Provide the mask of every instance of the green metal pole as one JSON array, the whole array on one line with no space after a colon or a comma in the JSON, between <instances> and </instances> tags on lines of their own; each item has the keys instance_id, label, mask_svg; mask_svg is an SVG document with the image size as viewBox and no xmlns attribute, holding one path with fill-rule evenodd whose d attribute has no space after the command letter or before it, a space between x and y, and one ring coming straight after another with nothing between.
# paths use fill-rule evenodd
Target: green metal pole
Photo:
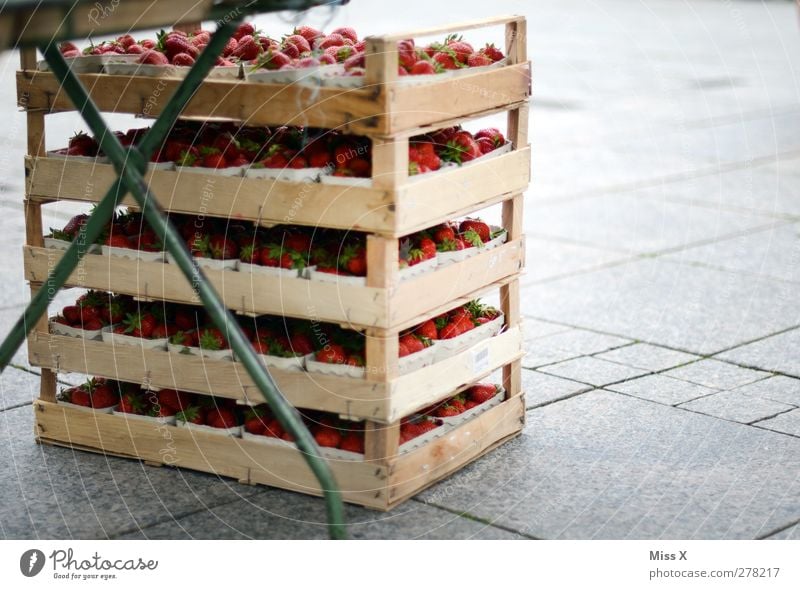
<instances>
[{"instance_id":1,"label":"green metal pole","mask_svg":"<svg viewBox=\"0 0 800 589\"><path fill-rule=\"evenodd\" d=\"M152 228L165 237L165 245L197 293L216 325L228 334L232 347L282 425L295 436L297 444L312 471L319 481L326 501L330 538L346 538L341 494L330 470L308 429L303 425L297 412L282 395L240 328L189 253L183 241L151 194L141 174L146 161L171 127L185 104L205 77L237 24L232 22L222 25L163 111L163 123L160 117L142 141L142 150L126 150L108 130L100 114L82 84L69 69L59 51L52 46L44 50L44 55L65 91L81 113L118 172L119 178L112 189L124 186L131 191ZM61 261L48 279L49 288L39 292L0 349L0 368L5 366L24 339L27 325L32 325L45 310L54 293L62 286L84 252L74 242L65 255L71 262ZM108 214L103 218L97 209L87 223L85 235L90 244L97 239L121 195L121 190L111 190L100 204ZM134 166L127 165L128 155L134 156Z\"/></svg>"}]
</instances>

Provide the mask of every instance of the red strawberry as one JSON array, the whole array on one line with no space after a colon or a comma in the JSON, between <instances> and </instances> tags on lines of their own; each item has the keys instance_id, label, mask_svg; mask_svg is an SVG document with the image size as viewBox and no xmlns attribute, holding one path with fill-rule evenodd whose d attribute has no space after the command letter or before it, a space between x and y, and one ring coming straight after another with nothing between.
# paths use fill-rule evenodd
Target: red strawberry
<instances>
[{"instance_id":1,"label":"red strawberry","mask_svg":"<svg viewBox=\"0 0 800 589\"><path fill-rule=\"evenodd\" d=\"M466 219L459 224L459 232L464 233L471 230L477 233L483 243L485 243L491 240L491 230L489 225L477 219Z\"/></svg>"},{"instance_id":2,"label":"red strawberry","mask_svg":"<svg viewBox=\"0 0 800 589\"><path fill-rule=\"evenodd\" d=\"M129 34L125 34L117 38L116 42L123 47L127 48L136 43L135 39Z\"/></svg>"},{"instance_id":3,"label":"red strawberry","mask_svg":"<svg viewBox=\"0 0 800 589\"><path fill-rule=\"evenodd\" d=\"M228 349L228 342L220 330L216 328L212 327L210 328L206 328L200 331L198 339L199 347L206 350L219 350Z\"/></svg>"},{"instance_id":4,"label":"red strawberry","mask_svg":"<svg viewBox=\"0 0 800 589\"><path fill-rule=\"evenodd\" d=\"M105 241L105 245L112 247L126 248L127 249L131 248L131 245L127 237L119 233L111 233Z\"/></svg>"},{"instance_id":5,"label":"red strawberry","mask_svg":"<svg viewBox=\"0 0 800 589\"><path fill-rule=\"evenodd\" d=\"M89 320L85 320L82 325L82 329L89 331L94 331L101 330L105 325L98 319L91 319Z\"/></svg>"},{"instance_id":6,"label":"red strawberry","mask_svg":"<svg viewBox=\"0 0 800 589\"><path fill-rule=\"evenodd\" d=\"M71 325L77 325L81 323L81 310L79 306L75 305L71 305L69 306L65 306L62 310L62 314L65 320Z\"/></svg>"},{"instance_id":7,"label":"red strawberry","mask_svg":"<svg viewBox=\"0 0 800 589\"><path fill-rule=\"evenodd\" d=\"M474 53L473 47L468 43L458 40L448 42L447 48L461 64L466 63L469 56Z\"/></svg>"},{"instance_id":8,"label":"red strawberry","mask_svg":"<svg viewBox=\"0 0 800 589\"><path fill-rule=\"evenodd\" d=\"M357 432L350 432L342 437L339 447L342 450L363 454L364 452L364 438L363 433Z\"/></svg>"},{"instance_id":9,"label":"red strawberry","mask_svg":"<svg viewBox=\"0 0 800 589\"><path fill-rule=\"evenodd\" d=\"M470 388L467 392L469 399L475 403L480 404L485 402L493 398L499 390L494 384L477 384Z\"/></svg>"},{"instance_id":10,"label":"red strawberry","mask_svg":"<svg viewBox=\"0 0 800 589\"><path fill-rule=\"evenodd\" d=\"M118 410L124 413L137 414L141 415L144 411L142 400L136 393L124 393L121 397Z\"/></svg>"},{"instance_id":11,"label":"red strawberry","mask_svg":"<svg viewBox=\"0 0 800 589\"><path fill-rule=\"evenodd\" d=\"M186 53L177 53L172 58L172 65L183 67L189 67L193 65L195 61L194 57Z\"/></svg>"},{"instance_id":12,"label":"red strawberry","mask_svg":"<svg viewBox=\"0 0 800 589\"><path fill-rule=\"evenodd\" d=\"M402 358L403 357L407 356L411 353L408 347L404 344L402 340L400 340L398 344L398 357Z\"/></svg>"},{"instance_id":13,"label":"red strawberry","mask_svg":"<svg viewBox=\"0 0 800 589\"><path fill-rule=\"evenodd\" d=\"M238 41L240 39L246 36L253 36L255 32L255 28L252 23L244 22L239 24L237 28L232 37Z\"/></svg>"},{"instance_id":14,"label":"red strawberry","mask_svg":"<svg viewBox=\"0 0 800 589\"><path fill-rule=\"evenodd\" d=\"M478 140L483 138L487 138L491 140L495 148L500 147L506 143L506 140L503 134L496 128L486 128L480 130L474 134L474 138Z\"/></svg>"},{"instance_id":15,"label":"red strawberry","mask_svg":"<svg viewBox=\"0 0 800 589\"><path fill-rule=\"evenodd\" d=\"M480 51L485 54L494 62L502 60L505 57L502 51L494 46L494 44L488 44Z\"/></svg>"},{"instance_id":16,"label":"red strawberry","mask_svg":"<svg viewBox=\"0 0 800 589\"><path fill-rule=\"evenodd\" d=\"M72 217L67 223L62 230L62 231L73 238L81 228L85 225L88 220L88 215L84 214L80 214ZM88 149L93 149L94 141L89 137L84 135L90 142L85 144L88 145ZM74 141L74 138L69 141Z\"/></svg>"},{"instance_id":17,"label":"red strawberry","mask_svg":"<svg viewBox=\"0 0 800 589\"><path fill-rule=\"evenodd\" d=\"M400 343L402 343L409 352L411 354L424 350L425 346L422 340L413 334L406 334L400 337Z\"/></svg>"},{"instance_id":18,"label":"red strawberry","mask_svg":"<svg viewBox=\"0 0 800 589\"><path fill-rule=\"evenodd\" d=\"M341 345L335 344L328 344L320 351L316 352L315 359L320 362L335 364L345 364L347 360L347 355L345 350Z\"/></svg>"},{"instance_id":19,"label":"red strawberry","mask_svg":"<svg viewBox=\"0 0 800 589\"><path fill-rule=\"evenodd\" d=\"M141 54L137 61L137 62L141 64L154 65L169 65L169 61L166 56L162 53L158 51L152 50L147 50Z\"/></svg>"},{"instance_id":20,"label":"red strawberry","mask_svg":"<svg viewBox=\"0 0 800 589\"><path fill-rule=\"evenodd\" d=\"M311 47L308 39L298 34L288 35L284 41L286 43L290 43L294 45L298 50L301 54L306 53L311 51Z\"/></svg>"},{"instance_id":21,"label":"red strawberry","mask_svg":"<svg viewBox=\"0 0 800 589\"><path fill-rule=\"evenodd\" d=\"M451 226L445 224L439 226L435 228L433 236L434 241L438 244L441 244L447 241L455 239L455 232Z\"/></svg>"},{"instance_id":22,"label":"red strawberry","mask_svg":"<svg viewBox=\"0 0 800 589\"><path fill-rule=\"evenodd\" d=\"M290 346L292 351L297 354L305 356L314 352L314 347L311 339L306 333L294 333L290 339Z\"/></svg>"},{"instance_id":23,"label":"red strawberry","mask_svg":"<svg viewBox=\"0 0 800 589\"><path fill-rule=\"evenodd\" d=\"M444 69L451 70L458 69L459 63L457 59L453 54L446 52L438 52L433 55L433 61L438 64Z\"/></svg>"},{"instance_id":24,"label":"red strawberry","mask_svg":"<svg viewBox=\"0 0 800 589\"><path fill-rule=\"evenodd\" d=\"M441 155L442 159L455 162L459 164L473 160L482 155L478 144L469 132L464 130L461 130L456 132L448 142Z\"/></svg>"},{"instance_id":25,"label":"red strawberry","mask_svg":"<svg viewBox=\"0 0 800 589\"><path fill-rule=\"evenodd\" d=\"M436 74L437 72L436 68L433 63L426 60L419 60L410 68L409 73L413 75L427 75Z\"/></svg>"},{"instance_id":26,"label":"red strawberry","mask_svg":"<svg viewBox=\"0 0 800 589\"><path fill-rule=\"evenodd\" d=\"M213 234L209 240L209 251L211 258L219 260L224 259L232 259L238 257L238 247L234 241L228 240L226 236L222 234Z\"/></svg>"},{"instance_id":27,"label":"red strawberry","mask_svg":"<svg viewBox=\"0 0 800 589\"><path fill-rule=\"evenodd\" d=\"M418 247L422 251L424 255L424 259L430 259L435 257L437 249L436 244L431 238L424 237L419 240Z\"/></svg>"},{"instance_id":28,"label":"red strawberry","mask_svg":"<svg viewBox=\"0 0 800 589\"><path fill-rule=\"evenodd\" d=\"M325 37L318 43L317 48L324 50L330 47L338 47L344 45L344 37L337 33L332 33Z\"/></svg>"},{"instance_id":29,"label":"red strawberry","mask_svg":"<svg viewBox=\"0 0 800 589\"><path fill-rule=\"evenodd\" d=\"M310 44L317 38L324 37L324 33L319 30L307 25L302 26L298 27L294 30L294 34L301 36Z\"/></svg>"},{"instance_id":30,"label":"red strawberry","mask_svg":"<svg viewBox=\"0 0 800 589\"><path fill-rule=\"evenodd\" d=\"M282 438L285 432L283 428L278 419L274 418L268 421L264 435L271 437Z\"/></svg>"},{"instance_id":31,"label":"red strawberry","mask_svg":"<svg viewBox=\"0 0 800 589\"><path fill-rule=\"evenodd\" d=\"M340 265L348 272L356 276L366 276L367 270L366 249L362 246L346 246L340 261Z\"/></svg>"},{"instance_id":32,"label":"red strawberry","mask_svg":"<svg viewBox=\"0 0 800 589\"><path fill-rule=\"evenodd\" d=\"M261 46L252 35L245 35L238 39L238 43L236 49L230 54L234 57L247 61L256 59L262 50Z\"/></svg>"},{"instance_id":33,"label":"red strawberry","mask_svg":"<svg viewBox=\"0 0 800 589\"><path fill-rule=\"evenodd\" d=\"M334 29L331 33L331 35L337 34L344 38L349 39L354 43L358 42L358 38L356 32L353 28L349 27L341 27Z\"/></svg>"},{"instance_id":34,"label":"red strawberry","mask_svg":"<svg viewBox=\"0 0 800 589\"><path fill-rule=\"evenodd\" d=\"M342 438L340 433L333 427L321 426L314 435L315 440L319 446L324 447L337 448L341 442Z\"/></svg>"},{"instance_id":35,"label":"red strawberry","mask_svg":"<svg viewBox=\"0 0 800 589\"><path fill-rule=\"evenodd\" d=\"M207 416L206 421L207 425L217 428L229 428L236 427L237 423L234 413L229 409L222 407L218 407L210 410Z\"/></svg>"},{"instance_id":36,"label":"red strawberry","mask_svg":"<svg viewBox=\"0 0 800 589\"><path fill-rule=\"evenodd\" d=\"M87 407L91 407L91 400L89 392L82 387L74 387L73 389L69 389L68 392L69 402L80 406Z\"/></svg>"},{"instance_id":37,"label":"red strawberry","mask_svg":"<svg viewBox=\"0 0 800 589\"><path fill-rule=\"evenodd\" d=\"M477 52L469 55L466 62L469 67L477 67L491 65L494 61L485 54L481 52Z\"/></svg>"},{"instance_id":38,"label":"red strawberry","mask_svg":"<svg viewBox=\"0 0 800 589\"><path fill-rule=\"evenodd\" d=\"M463 333L458 322L449 322L439 329L438 333L439 339L451 339L460 335Z\"/></svg>"},{"instance_id":39,"label":"red strawberry","mask_svg":"<svg viewBox=\"0 0 800 589\"><path fill-rule=\"evenodd\" d=\"M186 409L190 403L190 399L189 394L172 389L162 389L157 392L157 400L160 405L172 408L176 412Z\"/></svg>"},{"instance_id":40,"label":"red strawberry","mask_svg":"<svg viewBox=\"0 0 800 589\"><path fill-rule=\"evenodd\" d=\"M486 154L494 150L496 147L491 139L487 137L482 137L476 140L481 153L482 154Z\"/></svg>"},{"instance_id":41,"label":"red strawberry","mask_svg":"<svg viewBox=\"0 0 800 589\"><path fill-rule=\"evenodd\" d=\"M119 403L119 399L112 389L112 387L107 384L101 384L94 387L91 393L91 399L92 407L100 409L111 407Z\"/></svg>"},{"instance_id":42,"label":"red strawberry","mask_svg":"<svg viewBox=\"0 0 800 589\"><path fill-rule=\"evenodd\" d=\"M432 319L426 321L420 325L414 330L415 334L421 337L433 340L438 338L438 334L435 323Z\"/></svg>"}]
</instances>

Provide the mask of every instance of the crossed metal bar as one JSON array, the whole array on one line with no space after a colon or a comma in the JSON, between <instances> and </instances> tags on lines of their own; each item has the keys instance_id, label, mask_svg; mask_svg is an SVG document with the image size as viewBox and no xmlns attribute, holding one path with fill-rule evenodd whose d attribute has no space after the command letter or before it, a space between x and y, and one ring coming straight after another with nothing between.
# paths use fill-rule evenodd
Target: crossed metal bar
<instances>
[{"instance_id":1,"label":"crossed metal bar","mask_svg":"<svg viewBox=\"0 0 800 589\"><path fill-rule=\"evenodd\" d=\"M165 106L160 115L138 145L125 148L108 128L100 112L81 82L70 69L55 43L41 46L41 50L53 73L88 125L103 151L114 165L118 177L94 210L83 228L83 239L75 239L47 278L47 288L39 289L0 347L0 372L6 367L24 340L29 330L46 311L56 292L61 289L91 243L97 240L123 197L129 191L139 205L147 222L158 235L164 236L165 247L189 281L216 326L228 335L231 346L283 427L292 434L308 465L320 483L326 504L330 538L343 540L346 536L341 494L328 464L321 454L318 446L296 410L284 397L239 326L189 252L183 240L151 193L143 177L150 156L160 147L183 109L203 81L239 24L237 20L221 23L209 42Z\"/></svg>"}]
</instances>

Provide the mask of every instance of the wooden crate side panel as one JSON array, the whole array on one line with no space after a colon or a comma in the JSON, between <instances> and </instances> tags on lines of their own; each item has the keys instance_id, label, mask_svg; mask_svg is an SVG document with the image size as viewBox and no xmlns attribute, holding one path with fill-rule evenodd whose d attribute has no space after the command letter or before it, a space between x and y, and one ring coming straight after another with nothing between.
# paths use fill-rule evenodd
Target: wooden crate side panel
<instances>
[{"instance_id":1,"label":"wooden crate side panel","mask_svg":"<svg viewBox=\"0 0 800 589\"><path fill-rule=\"evenodd\" d=\"M378 93L371 89L347 89L327 87L309 87L296 84L265 84L223 80L206 80L181 113L183 117L218 118L245 121L250 125L303 125L327 128L337 128L342 131L368 133L389 133ZM78 76L101 111L145 115L152 117L160 115L167 101L152 98L171 96L181 80L176 78L157 78L142 76L123 76L103 74L83 74ZM76 110L64 93L59 91L59 84L51 73L17 72L18 102L27 94L27 108L45 109L55 113Z\"/></svg>"},{"instance_id":2,"label":"wooden crate side panel","mask_svg":"<svg viewBox=\"0 0 800 589\"><path fill-rule=\"evenodd\" d=\"M35 405L37 430L37 438L66 444L93 448L99 451L231 477L244 482L259 483L316 495L321 495L320 487L299 451L292 448L271 447L247 440L226 437L170 426L158 426L113 415L91 413L63 407L57 404L37 401ZM386 507L385 492L385 471L381 466L367 462L330 460L329 464L343 492L343 500L380 509Z\"/></svg>"},{"instance_id":3,"label":"wooden crate side panel","mask_svg":"<svg viewBox=\"0 0 800 589\"><path fill-rule=\"evenodd\" d=\"M420 228L426 228L453 217L458 217L483 207L483 203L498 196L525 190L530 182L530 147L523 148L480 162L431 175L427 178L423 175L405 184L398 195L396 221L400 233L409 233Z\"/></svg>"},{"instance_id":4,"label":"wooden crate side panel","mask_svg":"<svg viewBox=\"0 0 800 589\"><path fill-rule=\"evenodd\" d=\"M208 360L198 356L142 349L134 346L112 345L101 342L35 332L29 338L29 357L33 365L64 371L75 372L146 384L161 388L174 388L235 399L245 403L256 404L263 402L263 398L242 364L238 362ZM347 416L366 418L384 415L386 411L386 389L384 384L326 375L270 369L270 373L285 396L294 406L329 411Z\"/></svg>"},{"instance_id":5,"label":"wooden crate side panel","mask_svg":"<svg viewBox=\"0 0 800 589\"><path fill-rule=\"evenodd\" d=\"M408 129L435 124L442 121L475 114L524 101L530 96L531 86L531 74L530 61L479 73L467 74L419 86L407 86L396 84L389 88L389 102L392 115L388 135L400 133ZM447 97L445 105L442 100L443 96Z\"/></svg>"},{"instance_id":6,"label":"wooden crate side panel","mask_svg":"<svg viewBox=\"0 0 800 589\"><path fill-rule=\"evenodd\" d=\"M370 326L386 320L386 292L382 289L308 281L304 279L253 275L248 273L206 269L204 273L223 298L227 306L239 312L257 314L281 314L294 317L312 317L320 321L350 322L356 325ZM83 258L70 277L67 285L106 290L138 296L195 304L200 303L189 282L176 265L131 260L106 256L88 255ZM63 254L59 250L24 247L25 276L28 281L43 281Z\"/></svg>"},{"instance_id":7,"label":"wooden crate side panel","mask_svg":"<svg viewBox=\"0 0 800 589\"><path fill-rule=\"evenodd\" d=\"M390 470L389 495L390 506L394 506L432 484L453 473L497 446L499 442L506 440L520 432L524 422L524 405L520 397L514 397L454 429L447 435L406 454L399 456Z\"/></svg>"},{"instance_id":8,"label":"wooden crate side panel","mask_svg":"<svg viewBox=\"0 0 800 589\"><path fill-rule=\"evenodd\" d=\"M233 217L256 222L301 224L385 233L394 230L394 215L391 193L385 190L359 187L343 187L318 183L303 183L226 177L169 171L151 171L144 176L150 188L163 207L175 212L222 217ZM111 165L73 162L51 158L39 158L26 161L29 172L29 195L41 198L98 202L117 177ZM121 203L130 206L136 205L129 194Z\"/></svg>"},{"instance_id":9,"label":"wooden crate side panel","mask_svg":"<svg viewBox=\"0 0 800 589\"><path fill-rule=\"evenodd\" d=\"M455 390L482 379L503 366L521 357L522 353L522 338L520 330L516 327L492 338L480 342L463 352L429 366L399 377L391 385L391 409L389 420L395 420L452 395Z\"/></svg>"},{"instance_id":10,"label":"wooden crate side panel","mask_svg":"<svg viewBox=\"0 0 800 589\"><path fill-rule=\"evenodd\" d=\"M449 265L400 284L394 289L390 304L390 325L404 325L410 322L421 322L430 311L448 303L454 299L469 295L485 285L494 283L520 272L524 249L521 241L513 241L460 262Z\"/></svg>"},{"instance_id":11,"label":"wooden crate side panel","mask_svg":"<svg viewBox=\"0 0 800 589\"><path fill-rule=\"evenodd\" d=\"M521 336L518 329L484 341L455 356L386 383L326 375L271 369L270 373L289 402L298 407L328 411L354 418L368 419L385 423L393 421L433 402L445 398L464 385L482 378L521 355ZM28 340L30 364L57 371L76 372L149 385L160 388L174 388L235 399L244 403L255 404L263 402L263 398L240 362L208 360L198 356L143 349L134 346L116 345L38 332L33 332Z\"/></svg>"}]
</instances>

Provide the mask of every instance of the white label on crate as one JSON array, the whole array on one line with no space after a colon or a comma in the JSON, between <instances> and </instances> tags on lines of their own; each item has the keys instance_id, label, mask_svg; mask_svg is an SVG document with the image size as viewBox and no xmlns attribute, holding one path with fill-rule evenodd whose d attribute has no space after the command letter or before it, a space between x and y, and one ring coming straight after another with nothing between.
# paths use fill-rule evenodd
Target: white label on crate
<instances>
[{"instance_id":1,"label":"white label on crate","mask_svg":"<svg viewBox=\"0 0 800 589\"><path fill-rule=\"evenodd\" d=\"M489 350L488 346L472 352L472 369L473 373L481 373L487 371L489 368Z\"/></svg>"}]
</instances>

